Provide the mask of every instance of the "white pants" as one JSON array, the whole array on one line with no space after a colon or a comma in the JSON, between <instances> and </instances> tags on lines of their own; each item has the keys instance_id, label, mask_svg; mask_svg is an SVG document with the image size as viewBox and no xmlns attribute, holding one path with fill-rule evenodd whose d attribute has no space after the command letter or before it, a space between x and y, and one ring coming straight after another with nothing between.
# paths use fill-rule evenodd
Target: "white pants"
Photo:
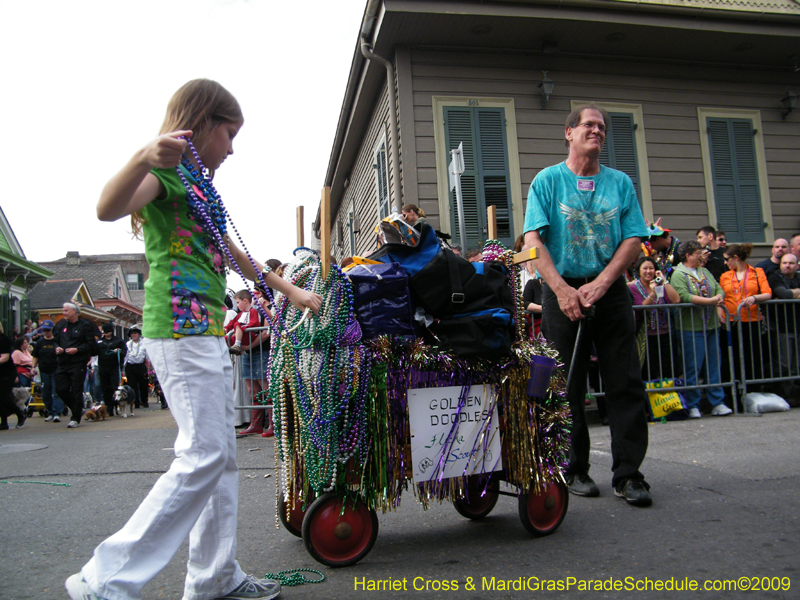
<instances>
[{"instance_id":1,"label":"white pants","mask_svg":"<svg viewBox=\"0 0 800 600\"><path fill-rule=\"evenodd\" d=\"M245 578L235 558L238 499L238 473L233 415L232 373L228 350L222 338L211 336L197 336L178 339L145 339L144 344L178 427L178 435L174 445L175 459L166 473L161 477L124 527L97 547L92 558L81 571L89 585L99 596L113 600L140 600L142 587L155 577L170 561L188 535L189 557L184 595L189 600L209 600L223 596L238 586Z\"/></svg>"}]
</instances>

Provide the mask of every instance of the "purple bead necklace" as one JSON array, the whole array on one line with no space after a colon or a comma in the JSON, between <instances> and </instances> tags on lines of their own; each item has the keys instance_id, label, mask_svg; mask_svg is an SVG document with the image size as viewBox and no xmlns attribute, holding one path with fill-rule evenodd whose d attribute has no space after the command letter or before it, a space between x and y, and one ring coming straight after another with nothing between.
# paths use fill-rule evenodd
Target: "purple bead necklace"
<instances>
[{"instance_id":1,"label":"purple bead necklace","mask_svg":"<svg viewBox=\"0 0 800 600\"><path fill-rule=\"evenodd\" d=\"M204 230L212 239L219 252L228 258L229 262L240 276L252 295L247 279L234 259L224 239L227 234L227 220L233 230L240 245L257 275L259 281L266 291L270 301L276 310L276 321L285 327L282 311L276 302L265 280L226 209L220 195L207 175L208 171L190 139L182 135L180 139L185 139L197 165L196 167L184 153L180 166L174 167L187 193L187 200L191 211L197 218ZM205 198L205 202L198 198L193 186L186 177L181 166L190 174L202 191ZM255 306L273 330L277 332L277 326L258 302L254 302Z\"/></svg>"}]
</instances>

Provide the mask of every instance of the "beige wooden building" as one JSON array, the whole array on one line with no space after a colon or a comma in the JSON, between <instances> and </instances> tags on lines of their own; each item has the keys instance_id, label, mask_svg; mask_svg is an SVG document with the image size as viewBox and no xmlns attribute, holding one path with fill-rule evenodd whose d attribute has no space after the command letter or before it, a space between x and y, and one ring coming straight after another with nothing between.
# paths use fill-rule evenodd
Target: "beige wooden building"
<instances>
[{"instance_id":1,"label":"beige wooden building","mask_svg":"<svg viewBox=\"0 0 800 600\"><path fill-rule=\"evenodd\" d=\"M612 124L602 161L632 176L646 218L661 217L681 240L694 239L696 229L708 223L726 231L728 241L750 241L758 245L754 257L768 256L773 239L800 232L800 109L790 110L800 93L800 3L793 0L550 0L528 1L371 0L366 4L360 39L354 55L325 182L331 189L331 249L335 258L368 253L375 247L374 225L394 208L410 202L423 208L433 226L458 238L453 193L448 188L449 151L464 142L467 169L463 178L468 246L475 246L486 239L485 208L497 206L499 237L509 243L522 232L528 186L538 171L567 158L563 138L564 121L574 105L591 99L611 112ZM543 93L552 81L549 98Z\"/></svg>"}]
</instances>

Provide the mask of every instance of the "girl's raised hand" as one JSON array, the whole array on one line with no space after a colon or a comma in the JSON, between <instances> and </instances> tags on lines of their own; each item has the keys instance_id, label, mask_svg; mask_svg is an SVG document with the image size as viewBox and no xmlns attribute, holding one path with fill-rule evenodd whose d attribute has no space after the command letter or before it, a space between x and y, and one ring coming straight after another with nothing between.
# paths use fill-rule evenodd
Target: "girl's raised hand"
<instances>
[{"instance_id":1,"label":"girl's raised hand","mask_svg":"<svg viewBox=\"0 0 800 600\"><path fill-rule=\"evenodd\" d=\"M177 166L180 162L188 143L186 139L177 139L183 136L188 137L192 136L192 131L188 130L180 130L164 134L151 141L145 148L145 159L151 167L160 168L172 168Z\"/></svg>"}]
</instances>

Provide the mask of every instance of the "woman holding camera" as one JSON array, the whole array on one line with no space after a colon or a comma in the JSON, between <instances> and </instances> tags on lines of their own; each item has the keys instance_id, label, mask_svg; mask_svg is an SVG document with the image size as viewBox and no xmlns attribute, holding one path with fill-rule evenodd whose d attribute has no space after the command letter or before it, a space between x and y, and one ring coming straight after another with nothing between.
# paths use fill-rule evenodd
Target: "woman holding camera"
<instances>
[{"instance_id":1,"label":"woman holding camera","mask_svg":"<svg viewBox=\"0 0 800 600\"><path fill-rule=\"evenodd\" d=\"M642 370L643 380L660 380L674 377L680 370L670 342L671 321L669 311L664 308L654 308L635 312L637 325L637 331L643 318L647 334L647 342L648 350ZM677 292L665 279L663 273L659 270L653 257L648 256L640 258L635 267L636 279L629 284L634 305L646 306L676 304L681 301Z\"/></svg>"}]
</instances>

